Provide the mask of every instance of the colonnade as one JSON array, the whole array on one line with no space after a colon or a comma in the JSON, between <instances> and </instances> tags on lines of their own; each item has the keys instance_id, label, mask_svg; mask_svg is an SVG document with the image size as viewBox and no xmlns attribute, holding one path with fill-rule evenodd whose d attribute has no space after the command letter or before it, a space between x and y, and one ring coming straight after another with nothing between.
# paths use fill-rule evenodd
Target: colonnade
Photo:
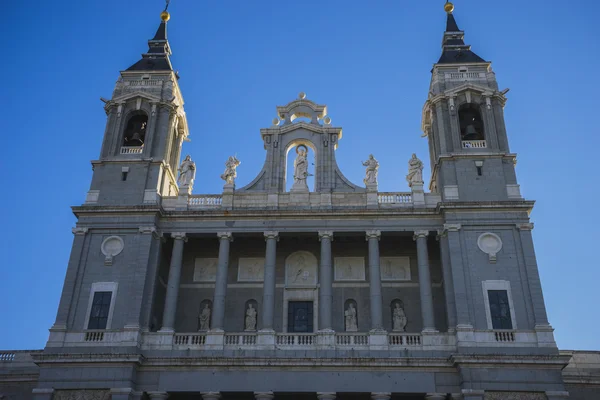
<instances>
[{"instance_id":1,"label":"colonnade","mask_svg":"<svg viewBox=\"0 0 600 400\"><path fill-rule=\"evenodd\" d=\"M333 289L332 241L334 240L334 231L318 231L321 248L321 253L319 269L319 331L333 331L332 315ZM419 283L423 332L436 332L427 241L429 230L414 231L413 238L416 242L417 251ZM382 232L376 230L365 231L365 237L368 244L368 255L371 323L371 332L384 331L383 318L383 309L380 268L379 244ZM174 241L164 306L162 332L174 332L176 308L181 276L184 244L187 240L186 233L174 232L170 234ZM224 330L225 308L225 301L227 293L227 274L230 256L230 244L233 239L233 232L218 232L219 251L211 321L211 330L220 331ZM265 254L262 320L262 331L273 331L274 323L275 297L276 281L275 277L277 244L280 233L268 230L264 235L266 243Z\"/></svg>"},{"instance_id":2,"label":"colonnade","mask_svg":"<svg viewBox=\"0 0 600 400\"><path fill-rule=\"evenodd\" d=\"M220 392L200 392L198 398L204 400L220 400L221 396ZM272 392L254 392L254 398L257 400L273 400L278 397ZM371 400L390 400L392 397L392 393L386 392L372 392L370 395ZM336 400L337 396L336 392L317 392L315 396L317 400ZM148 394L151 400L168 400L169 394L165 392L150 392ZM428 400L444 400L448 397L446 394L438 393L428 393L424 395L423 399ZM456 399L463 398L459 395L452 394L452 399Z\"/></svg>"}]
</instances>

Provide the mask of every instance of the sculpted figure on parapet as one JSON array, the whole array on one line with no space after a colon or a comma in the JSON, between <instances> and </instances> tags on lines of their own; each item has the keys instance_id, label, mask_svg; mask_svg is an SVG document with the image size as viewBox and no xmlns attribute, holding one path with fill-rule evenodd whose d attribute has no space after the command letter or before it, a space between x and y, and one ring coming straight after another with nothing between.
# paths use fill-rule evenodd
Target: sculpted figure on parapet
<instances>
[{"instance_id":1,"label":"sculpted figure on parapet","mask_svg":"<svg viewBox=\"0 0 600 400\"><path fill-rule=\"evenodd\" d=\"M373 185L377 184L377 180L379 164L377 160L374 157L371 153L368 160L362 163L366 167L366 175L363 181L366 185Z\"/></svg>"},{"instance_id":2,"label":"sculpted figure on parapet","mask_svg":"<svg viewBox=\"0 0 600 400\"><path fill-rule=\"evenodd\" d=\"M190 155L187 155L184 160L181 164L178 170L180 174L177 182L180 188L183 187L187 187L192 186L195 178L196 170L196 165L191 159Z\"/></svg>"},{"instance_id":3,"label":"sculpted figure on parapet","mask_svg":"<svg viewBox=\"0 0 600 400\"><path fill-rule=\"evenodd\" d=\"M345 327L347 332L355 332L358 330L357 323L357 313L353 303L350 303L347 310L345 312Z\"/></svg>"},{"instance_id":4,"label":"sculpted figure on parapet","mask_svg":"<svg viewBox=\"0 0 600 400\"><path fill-rule=\"evenodd\" d=\"M404 332L407 324L407 319L404 311L400 304L401 303L396 302L394 306L393 313L393 332Z\"/></svg>"},{"instance_id":5,"label":"sculpted figure on parapet","mask_svg":"<svg viewBox=\"0 0 600 400\"><path fill-rule=\"evenodd\" d=\"M237 173L236 169L241 163L236 156L230 156L225 164L226 167L224 172L221 176L221 179L225 180L227 184L234 184Z\"/></svg>"},{"instance_id":6,"label":"sculpted figure on parapet","mask_svg":"<svg viewBox=\"0 0 600 400\"><path fill-rule=\"evenodd\" d=\"M410 188L415 184L423 184L423 177L422 173L423 169L423 164L421 160L417 158L416 154L413 153L411 158L408 163L409 167L409 171L406 179Z\"/></svg>"},{"instance_id":7,"label":"sculpted figure on parapet","mask_svg":"<svg viewBox=\"0 0 600 400\"><path fill-rule=\"evenodd\" d=\"M255 331L256 329L257 317L257 312L255 308L254 308L252 304L249 304L246 312L245 323L245 331Z\"/></svg>"},{"instance_id":8,"label":"sculpted figure on parapet","mask_svg":"<svg viewBox=\"0 0 600 400\"><path fill-rule=\"evenodd\" d=\"M211 311L208 303L205 303L204 307L201 311L198 317L199 321L199 331L208 331L210 327L210 321Z\"/></svg>"}]
</instances>

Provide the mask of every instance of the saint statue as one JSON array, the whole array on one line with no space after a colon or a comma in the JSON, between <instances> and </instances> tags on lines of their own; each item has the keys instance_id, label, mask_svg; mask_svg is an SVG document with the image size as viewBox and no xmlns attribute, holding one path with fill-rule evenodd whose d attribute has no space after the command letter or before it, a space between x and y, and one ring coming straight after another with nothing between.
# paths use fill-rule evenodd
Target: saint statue
<instances>
[{"instance_id":1,"label":"saint statue","mask_svg":"<svg viewBox=\"0 0 600 400\"><path fill-rule=\"evenodd\" d=\"M207 302L204 307L201 311L198 317L199 321L199 331L207 331L209 330L210 322L211 311Z\"/></svg>"},{"instance_id":2,"label":"saint statue","mask_svg":"<svg viewBox=\"0 0 600 400\"><path fill-rule=\"evenodd\" d=\"M423 165L422 161L417 158L416 154L413 153L411 158L408 163L409 165L409 171L406 179L410 188L415 184L423 184L423 177L422 175Z\"/></svg>"},{"instance_id":3,"label":"saint statue","mask_svg":"<svg viewBox=\"0 0 600 400\"><path fill-rule=\"evenodd\" d=\"M358 330L357 325L357 313L353 303L350 303L347 310L345 312L345 330L348 332L355 332Z\"/></svg>"},{"instance_id":4,"label":"saint statue","mask_svg":"<svg viewBox=\"0 0 600 400\"><path fill-rule=\"evenodd\" d=\"M294 183L293 188L300 189L308 189L306 181L307 177L312 175L308 171L308 161L307 157L308 153L306 146L300 145L296 147L297 158L294 161Z\"/></svg>"},{"instance_id":5,"label":"saint statue","mask_svg":"<svg viewBox=\"0 0 600 400\"><path fill-rule=\"evenodd\" d=\"M221 175L221 179L225 180L227 184L233 185L237 176L236 168L242 163L234 156L230 156L225 164L226 168L223 174Z\"/></svg>"},{"instance_id":6,"label":"saint statue","mask_svg":"<svg viewBox=\"0 0 600 400\"><path fill-rule=\"evenodd\" d=\"M362 163L366 167L366 175L363 181L367 186L372 185L377 185L377 179L379 164L371 153L368 160Z\"/></svg>"},{"instance_id":7,"label":"saint statue","mask_svg":"<svg viewBox=\"0 0 600 400\"><path fill-rule=\"evenodd\" d=\"M400 304L401 303L396 302L393 311L393 331L396 332L404 332L407 323L407 319L404 311Z\"/></svg>"},{"instance_id":8,"label":"saint statue","mask_svg":"<svg viewBox=\"0 0 600 400\"><path fill-rule=\"evenodd\" d=\"M180 174L177 182L180 188L183 187L191 187L193 184L196 172L196 168L195 164L191 159L190 155L187 155L178 170Z\"/></svg>"},{"instance_id":9,"label":"saint statue","mask_svg":"<svg viewBox=\"0 0 600 400\"><path fill-rule=\"evenodd\" d=\"M256 329L257 317L257 312L255 308L254 309L252 304L250 304L249 303L247 311L246 309L245 324L245 331L255 331Z\"/></svg>"}]
</instances>

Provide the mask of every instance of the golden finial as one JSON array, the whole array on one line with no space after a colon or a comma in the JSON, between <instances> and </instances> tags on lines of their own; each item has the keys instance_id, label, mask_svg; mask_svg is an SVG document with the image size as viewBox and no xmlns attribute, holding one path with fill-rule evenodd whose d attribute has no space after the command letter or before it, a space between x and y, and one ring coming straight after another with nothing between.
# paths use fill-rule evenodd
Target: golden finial
<instances>
[{"instance_id":1,"label":"golden finial","mask_svg":"<svg viewBox=\"0 0 600 400\"><path fill-rule=\"evenodd\" d=\"M162 13L161 11L160 17L163 22L165 22L169 21L170 17L170 15L167 10L170 2L170 0L166 0L166 4L165 8Z\"/></svg>"},{"instance_id":2,"label":"golden finial","mask_svg":"<svg viewBox=\"0 0 600 400\"><path fill-rule=\"evenodd\" d=\"M444 9L446 12L450 14L451 13L454 11L454 4L448 0L447 0L445 4Z\"/></svg>"}]
</instances>

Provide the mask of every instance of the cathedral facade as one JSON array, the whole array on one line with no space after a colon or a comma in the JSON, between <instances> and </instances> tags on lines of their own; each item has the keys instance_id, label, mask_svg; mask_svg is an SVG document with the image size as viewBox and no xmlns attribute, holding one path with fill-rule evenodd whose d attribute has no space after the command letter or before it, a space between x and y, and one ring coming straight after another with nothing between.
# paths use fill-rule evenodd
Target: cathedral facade
<instances>
[{"instance_id":1,"label":"cathedral facade","mask_svg":"<svg viewBox=\"0 0 600 400\"><path fill-rule=\"evenodd\" d=\"M503 113L507 90L500 89L490 63L472 52L454 18L452 3L446 3L447 21L441 57L432 69L430 89L422 112L422 130L428 141L431 179L427 186L422 177L423 161L415 154L406 164L407 192L378 191L378 161L371 155L364 163L365 181L353 184L336 164L336 152L342 143L342 129L333 125L326 106L308 99L305 93L277 109L272 125L259 131L266 162L257 177L244 185L236 181L237 157L230 157L224 166L222 194L194 194L195 155L182 157L182 142L189 136L182 90L169 58L171 51L167 36L167 11L141 60L122 72L110 100L105 100L106 130L85 203L72 208L78 220L57 315L44 350L2 356L22 364L0 365L1 387L10 398L131 400L146 399L374 399L554 400L599 398L600 373L584 387L571 386L578 375L564 375L573 354L558 351L546 311L534 249L529 215L534 203L522 197L515 172L516 155L510 151ZM577 355L583 365L595 356Z\"/></svg>"}]
</instances>

